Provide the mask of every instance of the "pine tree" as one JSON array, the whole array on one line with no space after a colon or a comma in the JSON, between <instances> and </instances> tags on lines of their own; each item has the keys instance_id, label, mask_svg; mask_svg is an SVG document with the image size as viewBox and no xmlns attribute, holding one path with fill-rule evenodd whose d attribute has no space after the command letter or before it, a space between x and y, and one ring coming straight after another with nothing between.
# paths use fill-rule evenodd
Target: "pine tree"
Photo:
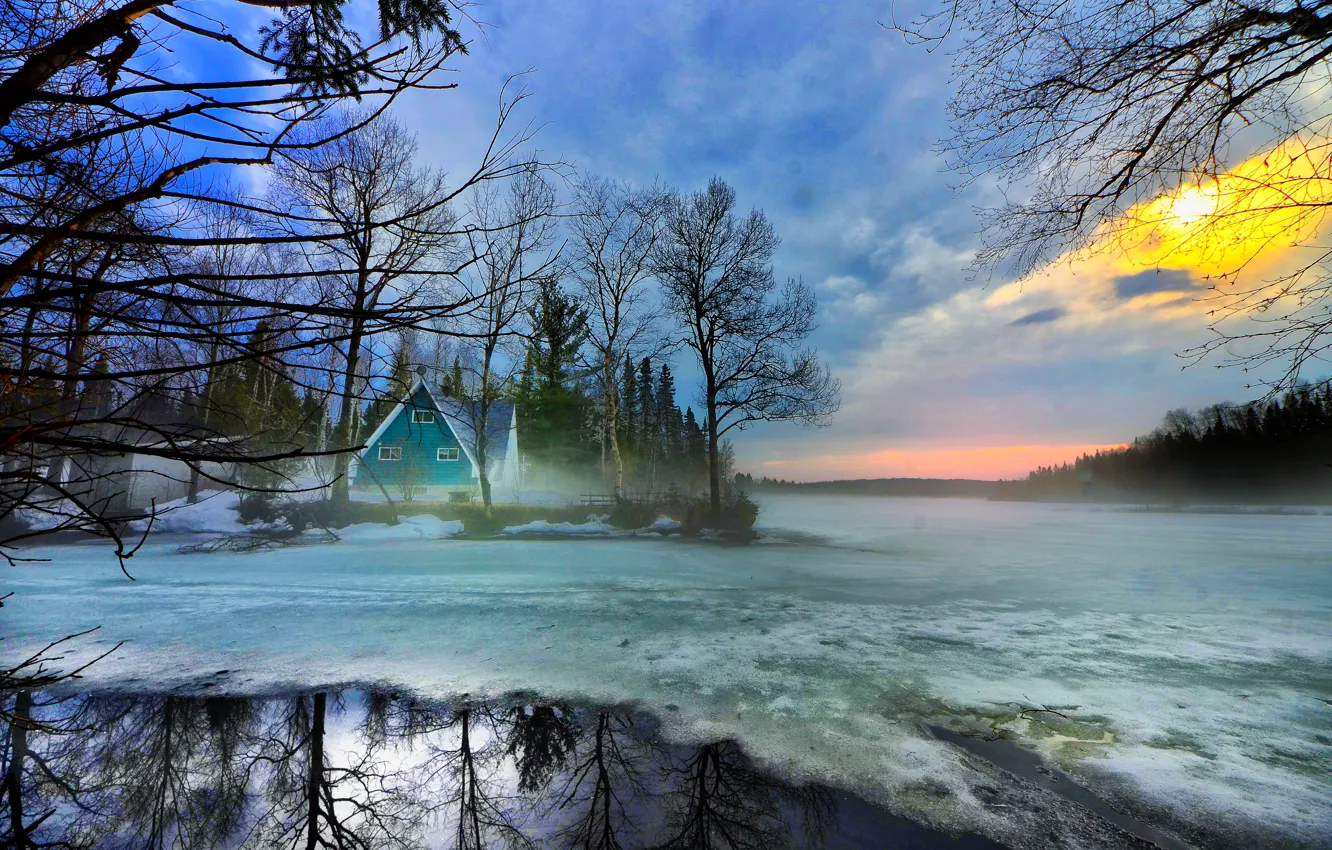
<instances>
[{"instance_id":1,"label":"pine tree","mask_svg":"<svg viewBox=\"0 0 1332 850\"><path fill-rule=\"evenodd\" d=\"M659 453L656 406L654 395L655 386L650 358L644 357L639 364L639 373L636 381L638 393L636 402L638 431L638 453L641 484L649 490L655 489L657 465Z\"/></svg>"},{"instance_id":2,"label":"pine tree","mask_svg":"<svg viewBox=\"0 0 1332 850\"><path fill-rule=\"evenodd\" d=\"M691 406L686 410L684 426L684 471L683 476L690 489L694 489L707 479L707 442L706 437L698 423Z\"/></svg>"},{"instance_id":3,"label":"pine tree","mask_svg":"<svg viewBox=\"0 0 1332 850\"><path fill-rule=\"evenodd\" d=\"M668 364L662 363L656 396L659 421L659 442L662 457L674 473L679 471L682 450L683 434L683 420L681 411L675 401L675 389L673 375Z\"/></svg>"},{"instance_id":4,"label":"pine tree","mask_svg":"<svg viewBox=\"0 0 1332 850\"><path fill-rule=\"evenodd\" d=\"M532 325L532 338L529 350L540 386L547 387L564 384L571 379L570 371L577 358L578 352L588 336L587 313L574 299L564 292L555 278L547 278L540 282L536 301L529 313Z\"/></svg>"},{"instance_id":5,"label":"pine tree","mask_svg":"<svg viewBox=\"0 0 1332 850\"><path fill-rule=\"evenodd\" d=\"M636 455L636 439L638 431L635 407L638 396L637 392L635 371L631 359L626 355L620 397L621 401L620 430L619 438L622 452L628 461Z\"/></svg>"},{"instance_id":6,"label":"pine tree","mask_svg":"<svg viewBox=\"0 0 1332 850\"><path fill-rule=\"evenodd\" d=\"M570 471L584 472L594 462L597 446L586 428L590 403L585 388L574 371L579 351L587 337L587 315L578 303L564 292L555 277L539 281L535 302L529 311L532 329L524 368L517 393L519 419L527 454L535 461L537 468L553 471L562 478Z\"/></svg>"}]
</instances>

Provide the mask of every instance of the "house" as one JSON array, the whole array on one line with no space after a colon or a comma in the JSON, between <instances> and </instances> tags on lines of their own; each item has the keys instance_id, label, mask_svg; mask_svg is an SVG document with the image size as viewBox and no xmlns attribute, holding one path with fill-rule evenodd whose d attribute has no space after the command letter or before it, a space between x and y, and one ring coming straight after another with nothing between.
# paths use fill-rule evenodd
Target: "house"
<instances>
[{"instance_id":1,"label":"house","mask_svg":"<svg viewBox=\"0 0 1332 850\"><path fill-rule=\"evenodd\" d=\"M187 497L193 470L183 460L157 455L154 451L170 451L174 445L146 434L133 442L138 449L119 454L85 455L71 456L64 461L63 474L56 474L65 488L98 513L112 516L142 512ZM235 464L204 461L198 464L202 474L202 489L216 489L235 479Z\"/></svg>"},{"instance_id":2,"label":"house","mask_svg":"<svg viewBox=\"0 0 1332 850\"><path fill-rule=\"evenodd\" d=\"M349 475L352 489L367 492L385 491L393 498L446 499L452 493L478 494L479 486L476 427L480 419L480 404L435 395L419 375L413 382L405 400L399 402L373 432L353 462ZM493 502L515 501L521 483L515 406L508 402L493 402L487 414L485 455Z\"/></svg>"}]
</instances>

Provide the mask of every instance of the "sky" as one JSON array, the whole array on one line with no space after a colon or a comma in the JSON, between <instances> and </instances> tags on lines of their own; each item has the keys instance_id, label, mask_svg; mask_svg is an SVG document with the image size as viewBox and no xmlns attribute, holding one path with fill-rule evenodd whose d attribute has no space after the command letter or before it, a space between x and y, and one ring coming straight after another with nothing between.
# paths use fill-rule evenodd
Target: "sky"
<instances>
[{"instance_id":1,"label":"sky","mask_svg":"<svg viewBox=\"0 0 1332 850\"><path fill-rule=\"evenodd\" d=\"M541 126L536 146L584 171L643 184L659 179L679 189L700 189L713 174L735 186L741 206L763 208L783 240L775 261L776 276L802 275L820 297L820 328L811 340L844 384L842 408L828 428L762 425L735 438L739 469L760 475L806 480L870 477L1017 477L1033 468L1125 443L1157 426L1167 409L1253 399L1252 376L1208 362L1190 367L1180 353L1208 339L1203 260L1160 250L1066 258L1022 281L973 278L966 268L980 241L975 210L998 199L992 186L957 192L934 143L946 135L951 57L907 44L879 24L892 18L890 3L694 2L656 4L511 0L472 8L485 27L472 33L471 55L457 59L455 91L414 94L398 107L397 115L420 134L423 156L450 170L463 171L493 122L501 84L514 73L531 94L522 115ZM672 365L683 380L694 373L682 354ZM686 388L680 403L698 402Z\"/></svg>"}]
</instances>

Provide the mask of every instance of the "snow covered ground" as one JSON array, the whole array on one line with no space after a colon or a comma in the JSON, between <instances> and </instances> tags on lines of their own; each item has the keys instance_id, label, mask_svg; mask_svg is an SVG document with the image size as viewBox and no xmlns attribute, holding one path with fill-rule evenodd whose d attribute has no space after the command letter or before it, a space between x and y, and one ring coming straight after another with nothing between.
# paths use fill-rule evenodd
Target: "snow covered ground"
<instances>
[{"instance_id":1,"label":"snow covered ground","mask_svg":"<svg viewBox=\"0 0 1332 850\"><path fill-rule=\"evenodd\" d=\"M545 520L535 520L521 525L509 526L503 529L504 534L512 536L533 535L594 536L606 536L616 533L616 529L610 524L608 515L590 515L586 522L577 524L566 522L551 523Z\"/></svg>"},{"instance_id":2,"label":"snow covered ground","mask_svg":"<svg viewBox=\"0 0 1332 850\"><path fill-rule=\"evenodd\" d=\"M733 737L782 771L828 780L931 823L967 827L1010 839L1016 827L978 797L961 752L922 731L921 721L1013 733L1111 799L1161 824L1200 830L1234 846L1252 846L1253 830L1274 835L1272 845L1332 846L1332 517L1128 513L1080 507L964 501L781 496L764 498L763 534L786 545L748 547L648 539L448 541L362 539L255 554L178 555L175 543L151 542L128 564L136 582L126 581L104 547L78 544L28 552L51 562L21 564L7 573L1 654L6 660L62 634L102 626L80 649L93 653L123 639L124 647L86 672L81 686L147 690L196 683L219 669L231 670L219 687L234 693L357 681L390 683L438 696L532 690L555 696L638 702L659 712L678 739Z\"/></svg>"},{"instance_id":3,"label":"snow covered ground","mask_svg":"<svg viewBox=\"0 0 1332 850\"><path fill-rule=\"evenodd\" d=\"M196 502L191 504L184 498L166 503L159 508L151 521L151 529L148 519L132 521L129 528L136 533L148 530L159 533L192 533L237 534L249 530L241 522L238 514L240 495L238 491L205 490L200 492Z\"/></svg>"}]
</instances>

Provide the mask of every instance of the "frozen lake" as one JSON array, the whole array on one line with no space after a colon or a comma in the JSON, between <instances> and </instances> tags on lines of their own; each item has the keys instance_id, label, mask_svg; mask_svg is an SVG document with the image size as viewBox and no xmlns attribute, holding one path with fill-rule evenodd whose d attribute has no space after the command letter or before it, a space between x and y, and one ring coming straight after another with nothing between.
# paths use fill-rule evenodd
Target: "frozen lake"
<instances>
[{"instance_id":1,"label":"frozen lake","mask_svg":"<svg viewBox=\"0 0 1332 850\"><path fill-rule=\"evenodd\" d=\"M50 562L22 564L6 573L2 652L6 661L54 637L100 625L78 652L93 653L124 640L119 650L87 671L80 688L148 693L171 688L238 695L351 683L392 685L431 698L537 692L550 698L639 705L661 719L664 739L682 744L733 738L760 763L787 776L845 789L926 824L975 831L1016 846L1115 846L1075 831L1065 807L997 805L984 789L1004 779L988 763L930 733L931 725L983 738L1011 737L1139 819L1196 845L1332 847L1332 517L1151 514L1082 507L973 501L774 496L763 498L766 545L737 546L668 540L496 540L311 546L257 554L178 555L179 541L149 543L128 565L137 582L125 580L105 547L78 544L29 552Z\"/></svg>"}]
</instances>

